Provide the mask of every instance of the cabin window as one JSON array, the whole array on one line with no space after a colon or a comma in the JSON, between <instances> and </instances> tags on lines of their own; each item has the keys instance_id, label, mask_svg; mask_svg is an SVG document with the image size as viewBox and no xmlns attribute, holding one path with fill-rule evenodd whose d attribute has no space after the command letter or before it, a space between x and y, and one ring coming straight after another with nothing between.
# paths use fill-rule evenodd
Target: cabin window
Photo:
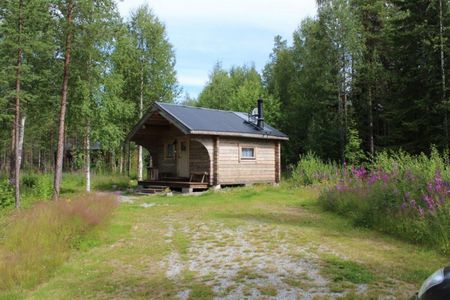
<instances>
[{"instance_id":1,"label":"cabin window","mask_svg":"<svg viewBox=\"0 0 450 300\"><path fill-rule=\"evenodd\" d=\"M242 147L241 150L241 159L255 159L255 148L253 147Z\"/></svg>"},{"instance_id":2,"label":"cabin window","mask_svg":"<svg viewBox=\"0 0 450 300\"><path fill-rule=\"evenodd\" d=\"M165 154L165 158L168 159L175 159L175 144L171 143L172 144L166 144L165 150L166 148Z\"/></svg>"}]
</instances>

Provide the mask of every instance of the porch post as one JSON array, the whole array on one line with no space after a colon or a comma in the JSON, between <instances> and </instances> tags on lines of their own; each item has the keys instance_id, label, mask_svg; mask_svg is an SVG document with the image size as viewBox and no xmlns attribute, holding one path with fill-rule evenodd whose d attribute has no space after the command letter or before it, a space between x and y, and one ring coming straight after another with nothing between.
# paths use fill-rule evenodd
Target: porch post
<instances>
[{"instance_id":1,"label":"porch post","mask_svg":"<svg viewBox=\"0 0 450 300\"><path fill-rule=\"evenodd\" d=\"M279 184L278 183L280 182L281 174L281 161L280 156L281 152L280 143L281 142L277 141L275 143L275 183Z\"/></svg>"},{"instance_id":2,"label":"porch post","mask_svg":"<svg viewBox=\"0 0 450 300\"><path fill-rule=\"evenodd\" d=\"M213 138L213 185L215 186L219 186L220 181L219 180L219 174L218 170L219 166L219 147L220 143L219 136L218 138L217 136Z\"/></svg>"}]
</instances>

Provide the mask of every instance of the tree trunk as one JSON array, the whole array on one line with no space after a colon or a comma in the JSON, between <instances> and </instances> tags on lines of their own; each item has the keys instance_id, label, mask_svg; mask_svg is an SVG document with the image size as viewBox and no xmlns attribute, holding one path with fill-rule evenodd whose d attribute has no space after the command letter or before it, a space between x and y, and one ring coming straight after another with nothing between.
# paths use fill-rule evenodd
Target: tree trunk
<instances>
[{"instance_id":1,"label":"tree trunk","mask_svg":"<svg viewBox=\"0 0 450 300\"><path fill-rule=\"evenodd\" d=\"M449 147L449 139L448 116L448 105L446 97L446 87L445 64L444 49L443 26L443 11L442 0L439 0L439 5L440 27L440 53L441 71L442 93L442 103L444 106L444 140L445 148L448 149Z\"/></svg>"},{"instance_id":2,"label":"tree trunk","mask_svg":"<svg viewBox=\"0 0 450 300\"><path fill-rule=\"evenodd\" d=\"M339 138L340 154L341 162L344 163L345 161L344 149L345 149L344 137L343 126L344 128L343 115L343 111L342 98L341 89L339 86L338 99L338 110L339 134Z\"/></svg>"},{"instance_id":3,"label":"tree trunk","mask_svg":"<svg viewBox=\"0 0 450 300\"><path fill-rule=\"evenodd\" d=\"M90 123L89 121L86 128L85 147L85 166L86 186L86 192L90 192L91 190L91 173L90 168L91 164L90 151Z\"/></svg>"},{"instance_id":4,"label":"tree trunk","mask_svg":"<svg viewBox=\"0 0 450 300\"><path fill-rule=\"evenodd\" d=\"M9 183L13 186L15 186L15 160L16 150L15 152L16 146L16 120L14 119L12 128L11 133L11 148L9 158Z\"/></svg>"},{"instance_id":5,"label":"tree trunk","mask_svg":"<svg viewBox=\"0 0 450 300\"><path fill-rule=\"evenodd\" d=\"M116 157L115 153L116 154L114 150L110 151L110 156L111 160L110 162L111 166L111 170L112 174L115 174L116 172Z\"/></svg>"},{"instance_id":6,"label":"tree trunk","mask_svg":"<svg viewBox=\"0 0 450 300\"><path fill-rule=\"evenodd\" d=\"M128 143L127 150L128 150L127 153L128 157L127 158L127 175L130 176L131 169L132 165L131 156L132 156L131 154L130 143Z\"/></svg>"},{"instance_id":7,"label":"tree trunk","mask_svg":"<svg viewBox=\"0 0 450 300\"><path fill-rule=\"evenodd\" d=\"M21 145L23 142L23 129L19 131L20 121L20 103L21 81L21 70L23 54L23 50L21 47L21 36L23 29L23 0L19 0L19 8L18 31L18 45L19 45L17 58L16 81L15 111L14 128L14 156L14 172L15 194L15 207L18 208L20 207L20 177L21 149ZM22 132L22 139L20 133L20 132Z\"/></svg>"},{"instance_id":8,"label":"tree trunk","mask_svg":"<svg viewBox=\"0 0 450 300\"><path fill-rule=\"evenodd\" d=\"M40 172L41 168L41 150L39 145L38 154L38 169Z\"/></svg>"},{"instance_id":9,"label":"tree trunk","mask_svg":"<svg viewBox=\"0 0 450 300\"><path fill-rule=\"evenodd\" d=\"M124 155L124 147L122 146L120 147L120 151L119 168L119 174L122 175L123 175L123 171Z\"/></svg>"},{"instance_id":10,"label":"tree trunk","mask_svg":"<svg viewBox=\"0 0 450 300\"><path fill-rule=\"evenodd\" d=\"M62 171L64 152L64 138L65 122L65 118L67 99L68 86L69 72L70 60L72 37L72 29L70 28L72 25L73 19L72 15L73 11L73 4L71 0L67 4L67 30L65 44L65 53L64 66L63 79L61 91L61 98L59 119L58 140L57 154L55 167L54 182L54 190L53 199L58 201L60 193L60 188L62 177Z\"/></svg>"},{"instance_id":11,"label":"tree trunk","mask_svg":"<svg viewBox=\"0 0 450 300\"><path fill-rule=\"evenodd\" d=\"M23 152L24 134L25 126L26 116L22 116L20 120L19 140L18 148L19 152L18 160L19 168L21 167L24 155Z\"/></svg>"},{"instance_id":12,"label":"tree trunk","mask_svg":"<svg viewBox=\"0 0 450 300\"><path fill-rule=\"evenodd\" d=\"M369 86L368 91L368 104L369 132L369 150L372 157L373 157L374 153L374 138L373 134L374 130L373 125L373 107L372 90L371 86Z\"/></svg>"},{"instance_id":13,"label":"tree trunk","mask_svg":"<svg viewBox=\"0 0 450 300\"><path fill-rule=\"evenodd\" d=\"M138 145L138 171L137 178L138 176L138 181L142 181L143 175L143 151L142 146ZM142 118L143 114L143 99L144 79L144 72L142 68L141 72L140 85L140 99L139 114L139 118Z\"/></svg>"}]
</instances>

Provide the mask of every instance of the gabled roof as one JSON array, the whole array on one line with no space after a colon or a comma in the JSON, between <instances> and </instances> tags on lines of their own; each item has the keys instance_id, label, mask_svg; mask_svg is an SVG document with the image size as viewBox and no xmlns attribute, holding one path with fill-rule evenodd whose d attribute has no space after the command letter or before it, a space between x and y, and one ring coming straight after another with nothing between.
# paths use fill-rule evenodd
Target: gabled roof
<instances>
[{"instance_id":1,"label":"gabled roof","mask_svg":"<svg viewBox=\"0 0 450 300\"><path fill-rule=\"evenodd\" d=\"M145 114L129 134L126 140L130 140L134 135L150 116L153 112L158 111L161 115L180 129L184 134L202 135L206 134L224 136L239 136L268 139L273 139L288 140L287 135L265 123L263 130L248 122L248 117L247 113L229 111L172 104L156 102L150 111Z\"/></svg>"}]
</instances>

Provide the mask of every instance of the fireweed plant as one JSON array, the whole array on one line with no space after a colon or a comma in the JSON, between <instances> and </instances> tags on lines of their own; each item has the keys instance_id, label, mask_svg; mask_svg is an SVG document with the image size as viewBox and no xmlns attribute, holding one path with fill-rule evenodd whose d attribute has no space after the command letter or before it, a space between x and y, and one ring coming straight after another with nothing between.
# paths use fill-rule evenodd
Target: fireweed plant
<instances>
[{"instance_id":1,"label":"fireweed plant","mask_svg":"<svg viewBox=\"0 0 450 300\"><path fill-rule=\"evenodd\" d=\"M398 237L402 239L434 248L446 254L450 253L450 172L447 152L441 155L433 148L430 156L423 155L413 156L403 152L391 153L381 153L369 164L365 166L343 166L336 184L327 185L323 190L319 198L319 202L323 208L340 214L350 218L355 225L375 229Z\"/></svg>"}]
</instances>

